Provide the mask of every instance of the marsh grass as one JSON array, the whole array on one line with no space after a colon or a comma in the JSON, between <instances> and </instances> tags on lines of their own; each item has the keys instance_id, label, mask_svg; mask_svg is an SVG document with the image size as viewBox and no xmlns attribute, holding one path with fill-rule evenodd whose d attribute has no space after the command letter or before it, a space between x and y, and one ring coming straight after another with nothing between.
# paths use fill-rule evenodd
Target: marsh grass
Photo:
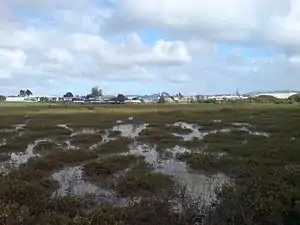
<instances>
[{"instance_id":1,"label":"marsh grass","mask_svg":"<svg viewBox=\"0 0 300 225\"><path fill-rule=\"evenodd\" d=\"M98 184L107 185L106 183L107 179L111 178L112 180L112 176L118 172L121 171L125 170L138 163L142 158L143 157L139 157L130 155L124 155L122 156L112 156L98 159L87 162L84 166L83 173L86 179L94 183Z\"/></svg>"},{"instance_id":2,"label":"marsh grass","mask_svg":"<svg viewBox=\"0 0 300 225\"><path fill-rule=\"evenodd\" d=\"M243 168L245 161L236 159L230 156L219 156L218 154L210 153L187 153L183 154L178 154L177 157L178 159L186 162L192 169L204 172L206 174L214 174L220 172L224 173L230 176L231 176L236 173L236 170Z\"/></svg>"},{"instance_id":3,"label":"marsh grass","mask_svg":"<svg viewBox=\"0 0 300 225\"><path fill-rule=\"evenodd\" d=\"M155 196L157 197L172 193L174 186L174 180L170 177L161 173L152 172L150 168L145 164L139 164L134 168L124 175L119 178L115 188L118 194L124 197L132 197L136 196L147 197Z\"/></svg>"},{"instance_id":4,"label":"marsh grass","mask_svg":"<svg viewBox=\"0 0 300 225\"><path fill-rule=\"evenodd\" d=\"M205 143L200 139L195 137L191 140L187 140L180 143L179 145L188 149L195 151L202 151L204 149L205 145Z\"/></svg>"},{"instance_id":5,"label":"marsh grass","mask_svg":"<svg viewBox=\"0 0 300 225\"><path fill-rule=\"evenodd\" d=\"M80 212L83 208L79 208L75 205L75 201L68 201L71 199L63 199L60 201L51 198L53 192L57 187L57 183L53 180L47 178L55 171L69 165L77 165L84 162L84 161L94 159L98 154L94 152L88 152L76 150L77 151L55 153L49 154L41 158L30 159L26 164L20 165L20 167L12 170L9 174L1 177L0 182L0 206L7 207L12 207L12 209L5 209L9 211L6 216L0 216L0 221L8 221L16 219L12 216L18 212L20 217L24 217L22 220L36 224L38 224L46 218L50 221L51 215L63 216L72 221L71 214L74 213L78 215L73 209L77 207ZM64 207L68 207L69 203L73 206L69 208L61 208Z\"/></svg>"},{"instance_id":6,"label":"marsh grass","mask_svg":"<svg viewBox=\"0 0 300 225\"><path fill-rule=\"evenodd\" d=\"M237 153L243 146L245 143L251 136L248 132L243 131L239 131L231 130L233 131L225 132L219 132L207 135L203 138L203 143L207 146L206 151L223 152L225 152L231 154ZM264 141L264 138L260 138L263 139Z\"/></svg>"},{"instance_id":7,"label":"marsh grass","mask_svg":"<svg viewBox=\"0 0 300 225\"><path fill-rule=\"evenodd\" d=\"M165 126L165 130L171 132L171 133L184 134L188 134L192 132L192 130L187 128L184 128L180 126L176 125L176 126L171 125L169 126Z\"/></svg>"},{"instance_id":8,"label":"marsh grass","mask_svg":"<svg viewBox=\"0 0 300 225\"><path fill-rule=\"evenodd\" d=\"M30 144L34 143L36 140L41 139L51 139L54 141L59 141L57 142L64 140L68 138L71 132L67 130L62 128L50 126L38 126L34 128L32 127L28 128L25 133L21 136L15 133L11 134L6 140L6 145L0 146L0 152L21 152L25 151L27 146Z\"/></svg>"},{"instance_id":9,"label":"marsh grass","mask_svg":"<svg viewBox=\"0 0 300 225\"><path fill-rule=\"evenodd\" d=\"M70 139L70 143L73 145L78 146L82 148L87 148L93 144L94 144L98 143L102 141L102 135L98 133L94 133L96 134L79 134L75 136L74 136Z\"/></svg>"},{"instance_id":10,"label":"marsh grass","mask_svg":"<svg viewBox=\"0 0 300 225\"><path fill-rule=\"evenodd\" d=\"M139 133L138 137L136 138L138 142L149 144L153 146L154 145L156 146L158 150L161 150L174 147L182 142L183 142L183 138L178 136L175 136L171 133L167 131L163 128L162 127L158 127L150 126L149 128L145 129Z\"/></svg>"},{"instance_id":11,"label":"marsh grass","mask_svg":"<svg viewBox=\"0 0 300 225\"><path fill-rule=\"evenodd\" d=\"M0 153L0 162L7 161L9 158L10 160L10 155L6 153Z\"/></svg>"},{"instance_id":12,"label":"marsh grass","mask_svg":"<svg viewBox=\"0 0 300 225\"><path fill-rule=\"evenodd\" d=\"M134 141L132 138L122 137L119 138L114 140L111 140L100 145L97 149L98 152L102 154L111 153L121 153L128 152L130 149L129 145L133 143Z\"/></svg>"},{"instance_id":13,"label":"marsh grass","mask_svg":"<svg viewBox=\"0 0 300 225\"><path fill-rule=\"evenodd\" d=\"M181 160L186 161L189 166L201 173L215 173L220 171L230 175L234 182L221 188L212 207L207 206L203 212L204 220L196 220L205 225L233 225L248 224L263 225L267 224L282 225L298 224L300 219L299 201L300 197L299 175L300 153L299 149L300 143L300 105L250 104L219 104L166 105L112 106L96 106L90 111L86 106L62 105L28 105L0 106L0 127L7 128L27 121L26 133L20 138L16 132L6 135L8 145L0 147L4 158L12 152L24 151L29 144L40 138L48 138L64 141L70 137L70 130L57 128L57 124L67 124L76 129L87 128L103 130L110 129L117 120L133 116L135 121L152 124L137 137L137 141L159 146L161 151L179 145L188 146L198 149L200 145L201 152L194 151L189 154L181 155ZM153 173L151 169L144 165L130 167L129 171L115 178L113 188L117 193L134 198L139 198L140 202L132 202L125 207L101 206L87 206L89 200L71 196L64 198L51 197L57 186L56 182L48 178L55 172L67 167L90 163L88 180L99 171L106 177L113 177L114 171L124 171L128 161L119 160L99 164L98 157L105 157L99 149L91 150L81 149L66 151L50 151L38 158L31 159L25 164L0 177L0 224L70 224L85 225L89 224L172 225L181 225L194 224L200 210L192 208L187 217L187 210L181 210L179 214L174 212L174 205L170 199L174 197L174 181L165 175ZM193 140L185 143L181 138L173 136L165 126L177 121L182 121L199 125L203 131L208 131L231 127L233 122L249 123L251 131L261 131L269 133L269 137L257 136L241 132L219 133L206 136L203 140ZM124 150L121 143L108 145L107 151L119 152ZM218 124L212 120L221 120Z\"/></svg>"},{"instance_id":14,"label":"marsh grass","mask_svg":"<svg viewBox=\"0 0 300 225\"><path fill-rule=\"evenodd\" d=\"M13 136L17 136L17 132L13 130L10 129L12 128L3 128L5 129L9 129L7 130L3 131L5 130L0 130L0 137L3 138L7 139L8 138ZM8 130L12 130L8 132L7 133Z\"/></svg>"},{"instance_id":15,"label":"marsh grass","mask_svg":"<svg viewBox=\"0 0 300 225\"><path fill-rule=\"evenodd\" d=\"M13 136L6 139L6 144L1 146L0 147L0 152L3 153L21 152L24 152L29 144L31 144L34 140L29 138L16 136Z\"/></svg>"},{"instance_id":16,"label":"marsh grass","mask_svg":"<svg viewBox=\"0 0 300 225\"><path fill-rule=\"evenodd\" d=\"M86 225L91 224L101 224L112 225L119 224L142 225L150 224L163 225L179 225L192 224L193 220L191 221L185 220L181 220L179 215L172 210L172 204L167 200L163 198L159 199L153 198L151 199L144 199L131 205L126 207L114 206L103 206L99 207L94 210L85 218L78 218L74 224Z\"/></svg>"},{"instance_id":17,"label":"marsh grass","mask_svg":"<svg viewBox=\"0 0 300 225\"><path fill-rule=\"evenodd\" d=\"M70 133L64 129L60 128L52 127L42 127L46 130L43 130L40 126L39 129L34 130L26 130L26 131L21 137L17 134L10 135L6 140L6 145L0 146L0 152L9 152L7 153L16 152L24 152L29 144L33 144L36 140L41 139L51 139L54 141L58 141L58 142L66 139Z\"/></svg>"},{"instance_id":18,"label":"marsh grass","mask_svg":"<svg viewBox=\"0 0 300 225\"><path fill-rule=\"evenodd\" d=\"M32 123L27 126L26 130L28 130L28 136L32 136L33 138L48 137L59 137L64 136L62 137L69 136L71 133L72 132L68 130L61 127L58 127L55 123L55 125L39 124L34 124Z\"/></svg>"},{"instance_id":19,"label":"marsh grass","mask_svg":"<svg viewBox=\"0 0 300 225\"><path fill-rule=\"evenodd\" d=\"M74 166L79 165L87 161L94 159L98 157L98 153L94 151L74 150L70 151L52 152L41 157L39 158L32 158L25 164L20 165L20 167L16 169L11 171L8 176L9 177L21 179L30 181L33 180L33 181L43 179L44 177L48 177L53 173L58 170L68 166Z\"/></svg>"},{"instance_id":20,"label":"marsh grass","mask_svg":"<svg viewBox=\"0 0 300 225\"><path fill-rule=\"evenodd\" d=\"M34 148L34 152L37 153L47 154L48 153L58 151L62 151L62 146L54 142L50 141L46 141L48 140L41 142L39 142Z\"/></svg>"},{"instance_id":21,"label":"marsh grass","mask_svg":"<svg viewBox=\"0 0 300 225\"><path fill-rule=\"evenodd\" d=\"M208 212L210 220L210 224L222 224L223 218L230 223L239 224L297 224L300 218L299 209L297 204L299 191L297 181L299 181L299 166L281 167L273 168L262 164L248 166L247 169L242 171L237 175L235 184L227 185L222 188L217 194L219 203L217 204L215 209Z\"/></svg>"},{"instance_id":22,"label":"marsh grass","mask_svg":"<svg viewBox=\"0 0 300 225\"><path fill-rule=\"evenodd\" d=\"M116 131L110 130L108 132L108 137L111 138L120 138L121 137L121 133L123 132L119 131L115 130Z\"/></svg>"}]
</instances>

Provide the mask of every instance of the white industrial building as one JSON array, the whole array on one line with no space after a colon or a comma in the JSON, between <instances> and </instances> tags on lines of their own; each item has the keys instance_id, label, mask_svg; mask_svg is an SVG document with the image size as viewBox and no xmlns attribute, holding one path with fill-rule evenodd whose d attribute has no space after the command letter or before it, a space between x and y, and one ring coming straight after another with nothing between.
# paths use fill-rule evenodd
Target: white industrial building
<instances>
[{"instance_id":1,"label":"white industrial building","mask_svg":"<svg viewBox=\"0 0 300 225\"><path fill-rule=\"evenodd\" d=\"M274 92L276 93L260 93L253 96L253 97L266 96L272 96L279 99L287 99L291 96L299 93L295 92L276 92L278 93Z\"/></svg>"},{"instance_id":2,"label":"white industrial building","mask_svg":"<svg viewBox=\"0 0 300 225\"><path fill-rule=\"evenodd\" d=\"M25 97L17 97L13 96L10 96L6 97L5 101L8 102L25 102Z\"/></svg>"},{"instance_id":3,"label":"white industrial building","mask_svg":"<svg viewBox=\"0 0 300 225\"><path fill-rule=\"evenodd\" d=\"M229 95L223 94L225 95L218 95L208 96L204 96L204 99L209 99L221 101L224 100L233 100L244 99L248 99L248 96L236 95Z\"/></svg>"},{"instance_id":4,"label":"white industrial building","mask_svg":"<svg viewBox=\"0 0 300 225\"><path fill-rule=\"evenodd\" d=\"M49 101L62 101L63 99L63 98L55 96L48 96L46 95L44 96L40 95L42 96L28 96L24 97L16 96L10 96L6 97L5 101L8 102L38 102L44 100L42 99L47 99Z\"/></svg>"}]
</instances>

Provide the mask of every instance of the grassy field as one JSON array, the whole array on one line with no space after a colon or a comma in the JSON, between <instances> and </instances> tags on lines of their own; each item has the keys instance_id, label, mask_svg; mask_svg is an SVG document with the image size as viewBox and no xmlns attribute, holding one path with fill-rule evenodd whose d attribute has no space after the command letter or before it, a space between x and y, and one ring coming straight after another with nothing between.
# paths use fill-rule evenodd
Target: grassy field
<instances>
[{"instance_id":1,"label":"grassy field","mask_svg":"<svg viewBox=\"0 0 300 225\"><path fill-rule=\"evenodd\" d=\"M221 225L300 224L300 104L194 104L180 105L176 104L130 105L103 105L99 106L63 104L22 104L0 103L0 224L66 224L141 225L145 224L178 225L203 224Z\"/></svg>"}]
</instances>

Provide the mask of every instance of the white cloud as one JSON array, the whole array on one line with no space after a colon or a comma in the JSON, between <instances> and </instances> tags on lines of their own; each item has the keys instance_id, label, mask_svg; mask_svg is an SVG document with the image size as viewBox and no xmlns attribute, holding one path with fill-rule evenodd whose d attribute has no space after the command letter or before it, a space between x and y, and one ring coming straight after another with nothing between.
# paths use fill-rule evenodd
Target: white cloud
<instances>
[{"instance_id":1,"label":"white cloud","mask_svg":"<svg viewBox=\"0 0 300 225\"><path fill-rule=\"evenodd\" d=\"M184 89L177 91L202 92L213 92L234 91L238 85L241 90L298 88L300 61L300 0L230 0L223 2L216 0L130 0L108 1L80 0L72 1L2 0L0 5L0 86L3 92L17 91L21 88L46 89L52 93L65 91L70 85L81 92L90 89L89 85L96 83L103 85L114 93L124 83L123 90L133 91L159 91L177 88ZM258 52L247 52L255 47Z\"/></svg>"},{"instance_id":2,"label":"white cloud","mask_svg":"<svg viewBox=\"0 0 300 225\"><path fill-rule=\"evenodd\" d=\"M218 0L157 0L147 1L123 0L118 2L117 10L110 19L106 28L108 32L117 31L127 29L134 29L141 25L145 26L160 27L181 37L188 39L192 37L196 38L223 41L233 41L248 42L262 40L272 43L279 43L289 45L293 43L299 45L300 41L299 35L300 23L300 0L294 0L230 0L223 4Z\"/></svg>"}]
</instances>

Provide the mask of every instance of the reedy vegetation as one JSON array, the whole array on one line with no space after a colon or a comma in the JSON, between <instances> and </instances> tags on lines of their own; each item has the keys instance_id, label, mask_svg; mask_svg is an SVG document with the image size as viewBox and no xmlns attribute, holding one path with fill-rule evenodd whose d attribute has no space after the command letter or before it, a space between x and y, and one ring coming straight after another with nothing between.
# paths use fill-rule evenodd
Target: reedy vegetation
<instances>
[{"instance_id":1,"label":"reedy vegetation","mask_svg":"<svg viewBox=\"0 0 300 225\"><path fill-rule=\"evenodd\" d=\"M89 145L102 140L99 134L73 138L78 149L69 151L44 144L35 150L43 153L41 157L31 159L26 163L2 176L0 180L0 224L103 224L107 225L124 224L132 225L151 224L175 224L182 225L195 223L224 225L241 224L257 225L264 224L298 224L300 220L300 131L300 106L292 104L240 104L220 103L218 104L202 104L182 106L175 105L129 106L102 106L89 110L85 106L57 105L53 106L45 105L10 107L2 108L0 118L0 127L9 128L18 123L28 122L24 135L20 136L16 131L2 136L7 139L7 144L0 147L1 154L8 156L12 152L23 152L28 144L39 138L50 138L61 144L70 137L70 131L56 126L58 124L68 124L73 128L92 128L102 131L109 128L119 119L123 120L133 115L138 123L147 123L151 125L137 137L136 141L157 146L159 151L178 145L194 147L192 153L177 155L179 159L185 161L192 169L209 175L218 172L224 173L232 178L232 182L217 190L217 200L210 206L202 204L201 200L191 198L176 181L165 175L153 172L150 165L146 164L142 158L128 155L116 156L115 154L128 152L128 145L134 140L122 138L94 149L88 149ZM128 204L124 206L100 205L91 198L72 195L65 197L51 197L53 192L58 188L58 184L51 178L51 174L67 167L83 165L84 179L103 187L109 188L122 197L128 198ZM180 121L199 124L201 131L211 131L235 126L231 123L238 122L251 124L249 129L268 133L269 137L261 136L242 131L237 131L209 134L201 140L186 141L172 135L173 131L165 125ZM178 205L182 205L181 210L175 209ZM121 176L114 176L121 171ZM122 174L128 167L129 171Z\"/></svg>"}]
</instances>

